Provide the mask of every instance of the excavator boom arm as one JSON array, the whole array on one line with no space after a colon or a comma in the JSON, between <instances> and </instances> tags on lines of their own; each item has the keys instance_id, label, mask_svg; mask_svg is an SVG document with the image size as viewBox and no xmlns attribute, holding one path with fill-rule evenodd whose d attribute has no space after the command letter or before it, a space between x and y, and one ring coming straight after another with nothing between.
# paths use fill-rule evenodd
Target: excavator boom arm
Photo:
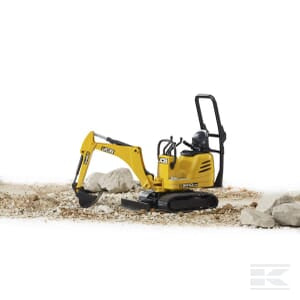
<instances>
[{"instance_id":1,"label":"excavator boom arm","mask_svg":"<svg viewBox=\"0 0 300 300\"><path fill-rule=\"evenodd\" d=\"M73 183L73 187L76 193L81 189L83 189L84 180L86 176L87 172L94 150L99 150L106 153L117 156L127 163L139 180L141 184L144 189L151 189L153 185L153 175L148 173L145 168L141 148L136 146L133 146L108 138L105 139L117 143L101 143L95 142L95 134L92 130L86 137L83 143L80 151L81 155L79 163L75 177ZM97 135L101 137L103 136Z\"/></svg>"}]
</instances>

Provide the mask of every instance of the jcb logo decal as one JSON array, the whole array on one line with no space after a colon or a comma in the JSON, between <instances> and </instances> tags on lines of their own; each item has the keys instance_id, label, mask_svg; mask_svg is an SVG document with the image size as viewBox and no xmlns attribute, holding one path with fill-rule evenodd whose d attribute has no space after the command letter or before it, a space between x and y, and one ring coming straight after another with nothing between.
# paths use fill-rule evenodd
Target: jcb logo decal
<instances>
[{"instance_id":1,"label":"jcb logo decal","mask_svg":"<svg viewBox=\"0 0 300 300\"><path fill-rule=\"evenodd\" d=\"M115 152L115 150L108 147L104 147L104 145L101 149L101 151L111 154L114 154Z\"/></svg>"}]
</instances>

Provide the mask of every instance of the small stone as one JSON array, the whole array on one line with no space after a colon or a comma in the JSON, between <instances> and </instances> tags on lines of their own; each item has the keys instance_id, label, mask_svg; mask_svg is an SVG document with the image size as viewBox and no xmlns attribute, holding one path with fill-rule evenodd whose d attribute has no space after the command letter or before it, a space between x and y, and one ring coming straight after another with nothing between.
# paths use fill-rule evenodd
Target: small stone
<instances>
[{"instance_id":1,"label":"small stone","mask_svg":"<svg viewBox=\"0 0 300 300\"><path fill-rule=\"evenodd\" d=\"M229 203L227 204L222 207L218 209L218 213L222 214L226 214L225 213L230 211L234 209L233 205ZM208 211L210 210L206 210L206 212Z\"/></svg>"},{"instance_id":2,"label":"small stone","mask_svg":"<svg viewBox=\"0 0 300 300\"><path fill-rule=\"evenodd\" d=\"M272 215L276 221L277 222L281 225L300 227L300 204L298 203L284 203L273 208Z\"/></svg>"},{"instance_id":3,"label":"small stone","mask_svg":"<svg viewBox=\"0 0 300 300\"><path fill-rule=\"evenodd\" d=\"M32 194L28 196L28 200L32 201L36 201L39 200L39 196L36 194Z\"/></svg>"},{"instance_id":4,"label":"small stone","mask_svg":"<svg viewBox=\"0 0 300 300\"><path fill-rule=\"evenodd\" d=\"M56 194L54 193L49 193L45 196L48 198L52 199L56 197Z\"/></svg>"},{"instance_id":5,"label":"small stone","mask_svg":"<svg viewBox=\"0 0 300 300\"><path fill-rule=\"evenodd\" d=\"M97 210L101 211L107 214L109 214L113 212L114 210L108 206L106 205L98 205L97 208Z\"/></svg>"},{"instance_id":6,"label":"small stone","mask_svg":"<svg viewBox=\"0 0 300 300\"><path fill-rule=\"evenodd\" d=\"M243 225L252 225L258 227L266 228L270 228L274 227L275 223L274 219L268 214L258 211L253 208L246 208L241 211L240 222Z\"/></svg>"},{"instance_id":7,"label":"small stone","mask_svg":"<svg viewBox=\"0 0 300 300\"><path fill-rule=\"evenodd\" d=\"M258 203L254 201L255 202L253 202L248 206L255 208L257 207Z\"/></svg>"},{"instance_id":8,"label":"small stone","mask_svg":"<svg viewBox=\"0 0 300 300\"><path fill-rule=\"evenodd\" d=\"M154 217L161 215L159 214L161 213L157 212L153 211L155 212L151 212L151 215Z\"/></svg>"},{"instance_id":9,"label":"small stone","mask_svg":"<svg viewBox=\"0 0 300 300\"><path fill-rule=\"evenodd\" d=\"M272 209L276 206L285 203L289 203L294 202L294 198L291 196L287 194L283 195L279 197L278 194L264 194L260 200L258 202L256 209L261 212L267 213L271 215L272 213Z\"/></svg>"},{"instance_id":10,"label":"small stone","mask_svg":"<svg viewBox=\"0 0 300 300\"><path fill-rule=\"evenodd\" d=\"M224 210L229 210L234 208L232 204L229 203L225 205L222 207Z\"/></svg>"}]
</instances>

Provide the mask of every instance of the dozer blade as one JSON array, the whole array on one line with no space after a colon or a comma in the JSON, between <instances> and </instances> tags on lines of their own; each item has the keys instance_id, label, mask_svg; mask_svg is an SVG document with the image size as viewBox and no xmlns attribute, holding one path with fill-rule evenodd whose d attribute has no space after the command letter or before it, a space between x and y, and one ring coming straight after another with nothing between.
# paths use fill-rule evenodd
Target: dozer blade
<instances>
[{"instance_id":1,"label":"dozer blade","mask_svg":"<svg viewBox=\"0 0 300 300\"><path fill-rule=\"evenodd\" d=\"M133 210L149 210L151 207L152 206L148 203L143 202L141 201L137 201L126 199L121 199L121 205L126 208Z\"/></svg>"},{"instance_id":2,"label":"dozer blade","mask_svg":"<svg viewBox=\"0 0 300 300\"><path fill-rule=\"evenodd\" d=\"M174 212L181 211L186 211L199 210L211 208L216 208L218 204L218 198L213 194L205 192L194 192L178 192L168 193L160 196L157 203L157 208L166 211Z\"/></svg>"},{"instance_id":3,"label":"dozer blade","mask_svg":"<svg viewBox=\"0 0 300 300\"><path fill-rule=\"evenodd\" d=\"M100 192L96 194L88 191L86 190L80 189L76 194L77 198L78 196L80 206L84 208L87 208L91 206L97 202L100 197L102 193Z\"/></svg>"}]
</instances>

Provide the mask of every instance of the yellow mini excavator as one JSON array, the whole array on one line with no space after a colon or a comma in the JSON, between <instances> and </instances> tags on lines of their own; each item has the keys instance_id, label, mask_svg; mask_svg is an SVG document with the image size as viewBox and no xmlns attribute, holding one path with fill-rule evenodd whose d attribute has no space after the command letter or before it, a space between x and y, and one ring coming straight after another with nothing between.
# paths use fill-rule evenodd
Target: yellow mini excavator
<instances>
[{"instance_id":1,"label":"yellow mini excavator","mask_svg":"<svg viewBox=\"0 0 300 300\"><path fill-rule=\"evenodd\" d=\"M123 142L91 132L86 137L82 144L80 160L72 186L79 200L80 206L86 208L96 203L100 195L84 189L84 181L94 150L98 150L119 157L128 164L139 180L141 185L144 190L140 193L138 201L127 199L122 199L122 206L132 209L144 209L148 210L152 208L171 212L196 210L200 209L215 208L218 204L218 199L214 194L201 191L194 191L195 188L221 187L223 179L224 151L224 143L226 139L226 134L221 123L216 99L211 95L200 94L195 97L196 108L200 125L200 130L195 133L190 143L180 138L180 141L176 143L172 137L160 140L157 148L158 170L157 177L146 170L143 159L141 147L133 146ZM214 110L218 132L214 133L209 132L203 119L201 108L202 99L211 100ZM209 138L218 138L219 142L219 150L209 148ZM218 174L215 176L214 158L212 153L219 153L219 167ZM177 147L182 144L189 149L182 150L179 156L177 156ZM95 141L95 137L105 140L105 143L100 143Z\"/></svg>"}]
</instances>

